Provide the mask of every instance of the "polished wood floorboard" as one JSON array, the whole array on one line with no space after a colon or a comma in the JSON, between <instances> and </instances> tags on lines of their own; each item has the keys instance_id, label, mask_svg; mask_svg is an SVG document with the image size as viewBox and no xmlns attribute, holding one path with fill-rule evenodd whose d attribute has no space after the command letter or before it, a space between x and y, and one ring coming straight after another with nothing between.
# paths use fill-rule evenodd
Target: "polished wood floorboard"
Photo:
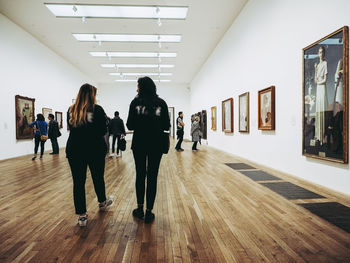
<instances>
[{"instance_id":1,"label":"polished wood floorboard","mask_svg":"<svg viewBox=\"0 0 350 263\"><path fill-rule=\"evenodd\" d=\"M87 181L87 205L89 216L88 227L79 228L74 211L72 193L72 180L68 163L62 149L60 156L52 156L45 154L43 160L30 161L31 156L24 156L0 162L0 262L209 262L350 262L350 234L311 213L297 204L308 202L338 202L350 207L350 198L285 174L259 166L218 150L200 145L200 151L192 152L190 143L184 142L185 151L180 153L174 151L172 146L168 155L164 156L161 163L158 182L158 189L154 211L157 219L151 224L147 225L133 218L131 214L136 205L136 197L134 188L135 172L132 154L130 150L125 151L122 158L106 159L105 181L107 194L115 196L115 200L108 212L98 212L96 199L90 175ZM224 163L244 162L268 172L284 180L298 185L326 197L318 200L288 200L229 167Z\"/></svg>"}]
</instances>

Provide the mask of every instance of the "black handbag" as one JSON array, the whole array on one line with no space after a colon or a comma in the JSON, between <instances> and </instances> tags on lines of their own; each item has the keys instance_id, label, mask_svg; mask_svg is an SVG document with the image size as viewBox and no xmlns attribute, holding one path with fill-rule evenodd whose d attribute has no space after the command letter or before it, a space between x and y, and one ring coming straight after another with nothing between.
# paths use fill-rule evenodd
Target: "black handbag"
<instances>
[{"instance_id":1,"label":"black handbag","mask_svg":"<svg viewBox=\"0 0 350 263\"><path fill-rule=\"evenodd\" d=\"M167 154L169 152L170 144L170 133L167 132L163 132L162 135L162 152L163 154Z\"/></svg>"},{"instance_id":2,"label":"black handbag","mask_svg":"<svg viewBox=\"0 0 350 263\"><path fill-rule=\"evenodd\" d=\"M127 150L126 149L126 141L124 137L124 136L120 138L119 143L118 145L120 150L123 151Z\"/></svg>"}]
</instances>

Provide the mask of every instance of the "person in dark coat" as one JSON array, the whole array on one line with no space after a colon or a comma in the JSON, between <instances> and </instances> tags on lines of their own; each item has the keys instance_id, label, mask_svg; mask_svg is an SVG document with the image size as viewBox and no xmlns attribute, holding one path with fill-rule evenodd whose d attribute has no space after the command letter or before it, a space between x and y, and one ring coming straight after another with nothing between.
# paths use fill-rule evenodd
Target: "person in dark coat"
<instances>
[{"instance_id":1,"label":"person in dark coat","mask_svg":"<svg viewBox=\"0 0 350 263\"><path fill-rule=\"evenodd\" d=\"M133 210L133 216L144 220L145 224L153 221L155 216L152 212L156 195L157 181L158 172L164 148L162 137L164 131L169 131L170 127L170 122L167 103L156 94L156 87L152 79L148 77L143 77L138 79L138 94L133 100L130 105L128 118L126 126L130 130L134 130L131 148L134 156L136 171L136 191L138 208ZM145 186L145 180L147 176L146 205L146 214L143 208L144 204Z\"/></svg>"},{"instance_id":2,"label":"person in dark coat","mask_svg":"<svg viewBox=\"0 0 350 263\"><path fill-rule=\"evenodd\" d=\"M34 129L34 140L35 144L34 151L34 155L31 160L35 160L37 158L37 154L39 146L39 142L40 144L40 159L42 159L44 152L44 147L46 140L41 140L41 136L44 135L48 136L47 135L47 124L43 115L44 114L37 114L37 119L33 122L29 124L29 127L33 127Z\"/></svg>"},{"instance_id":3,"label":"person in dark coat","mask_svg":"<svg viewBox=\"0 0 350 263\"><path fill-rule=\"evenodd\" d=\"M178 114L179 115L177 119L177 135L178 141L175 147L176 150L179 151L183 151L185 150L181 148L182 140L183 142L184 130L183 114L184 113L180 111Z\"/></svg>"},{"instance_id":4,"label":"person in dark coat","mask_svg":"<svg viewBox=\"0 0 350 263\"><path fill-rule=\"evenodd\" d=\"M59 126L57 121L55 119L54 121L54 116L53 114L49 114L48 117L50 121L49 123L48 136L48 137L51 141L53 153L52 151L50 154L59 154L59 147L57 139L61 134L59 130Z\"/></svg>"},{"instance_id":5,"label":"person in dark coat","mask_svg":"<svg viewBox=\"0 0 350 263\"><path fill-rule=\"evenodd\" d=\"M191 131L192 141L194 142L192 148L193 151L198 151L197 147L197 143L200 142L202 134L200 128L199 121L200 123L200 118L199 116L195 116L195 120L193 122L191 127Z\"/></svg>"},{"instance_id":6,"label":"person in dark coat","mask_svg":"<svg viewBox=\"0 0 350 263\"><path fill-rule=\"evenodd\" d=\"M87 167L89 167L98 201L100 210L105 211L109 205L111 205L113 201L112 197L106 198L104 176L106 145L104 137L107 130L106 119L106 115L103 108L96 104L96 95L97 89L93 86L89 84L83 84L80 89L75 102L69 109L67 113L67 120L70 132L66 147L66 155L68 159L73 179L73 194L74 198L75 212L79 215L77 223L81 226L86 226L87 222L87 216L85 190Z\"/></svg>"},{"instance_id":7,"label":"person in dark coat","mask_svg":"<svg viewBox=\"0 0 350 263\"><path fill-rule=\"evenodd\" d=\"M115 152L115 143L117 139L117 153L116 157L117 157L121 156L119 154L120 147L119 149L120 143L120 139L122 135L125 136L126 134L123 120L119 117L119 113L117 110L114 114L115 117L109 122L109 134L113 136L112 143L112 152L109 157L113 157Z\"/></svg>"}]
</instances>

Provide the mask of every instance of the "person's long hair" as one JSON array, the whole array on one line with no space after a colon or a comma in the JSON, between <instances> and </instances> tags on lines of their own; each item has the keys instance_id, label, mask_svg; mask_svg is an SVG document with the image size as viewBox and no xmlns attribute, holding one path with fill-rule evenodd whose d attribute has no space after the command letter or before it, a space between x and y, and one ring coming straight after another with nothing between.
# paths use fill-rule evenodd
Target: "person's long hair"
<instances>
[{"instance_id":1,"label":"person's long hair","mask_svg":"<svg viewBox=\"0 0 350 263\"><path fill-rule=\"evenodd\" d=\"M45 116L44 118L43 114L39 113L38 115L37 113L37 119L35 120L40 121L45 121Z\"/></svg>"},{"instance_id":2,"label":"person's long hair","mask_svg":"<svg viewBox=\"0 0 350 263\"><path fill-rule=\"evenodd\" d=\"M96 103L96 91L97 91L96 87L86 83L81 86L77 96L76 99L75 103L71 106L69 111L70 113L70 118L69 123L74 127L76 127L85 124L87 119L87 113Z\"/></svg>"},{"instance_id":3,"label":"person's long hair","mask_svg":"<svg viewBox=\"0 0 350 263\"><path fill-rule=\"evenodd\" d=\"M139 95L139 97L146 98L153 98L158 96L156 93L156 86L152 79L146 76L147 77L142 77L138 79Z\"/></svg>"}]
</instances>

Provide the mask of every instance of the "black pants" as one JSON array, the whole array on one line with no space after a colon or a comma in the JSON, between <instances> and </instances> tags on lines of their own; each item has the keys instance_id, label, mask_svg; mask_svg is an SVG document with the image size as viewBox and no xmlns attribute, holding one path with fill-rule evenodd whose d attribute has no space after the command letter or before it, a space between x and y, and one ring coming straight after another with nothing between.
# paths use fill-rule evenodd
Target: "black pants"
<instances>
[{"instance_id":1,"label":"black pants","mask_svg":"<svg viewBox=\"0 0 350 263\"><path fill-rule=\"evenodd\" d=\"M59 152L59 147L58 143L57 138L50 138L52 146L52 149L54 154L58 154Z\"/></svg>"},{"instance_id":2,"label":"black pants","mask_svg":"<svg viewBox=\"0 0 350 263\"><path fill-rule=\"evenodd\" d=\"M177 131L178 142L177 143L175 147L176 151L177 150L181 149L181 145L183 141L184 132L182 131Z\"/></svg>"},{"instance_id":3,"label":"black pants","mask_svg":"<svg viewBox=\"0 0 350 263\"><path fill-rule=\"evenodd\" d=\"M121 136L122 135L113 135L112 146L112 153L116 152L115 151L115 143L117 138L117 154L119 154L119 149L120 151L119 147L119 144Z\"/></svg>"},{"instance_id":4,"label":"black pants","mask_svg":"<svg viewBox=\"0 0 350 263\"><path fill-rule=\"evenodd\" d=\"M85 187L87 168L89 166L94 186L95 192L97 196L99 202L103 202L106 200L105 187L104 176L105 160L105 156L103 155L101 156L93 156L89 158L80 158L80 157L68 159L72 174L73 180L73 191L75 210L76 214L82 214L86 212L86 206Z\"/></svg>"},{"instance_id":5,"label":"black pants","mask_svg":"<svg viewBox=\"0 0 350 263\"><path fill-rule=\"evenodd\" d=\"M197 150L197 145L198 141L196 141L193 143L192 150Z\"/></svg>"},{"instance_id":6,"label":"black pants","mask_svg":"<svg viewBox=\"0 0 350 263\"><path fill-rule=\"evenodd\" d=\"M41 141L41 138L40 140L41 136L36 134L35 135L34 140L35 138L35 143L34 154L37 154L39 146L39 142L40 144L40 155L42 156L44 153L44 147L45 141Z\"/></svg>"},{"instance_id":7,"label":"black pants","mask_svg":"<svg viewBox=\"0 0 350 263\"><path fill-rule=\"evenodd\" d=\"M162 157L162 153L148 153L140 151L133 151L134 158L135 162L136 172L136 186L137 204L144 204L145 186L145 180L147 176L147 186L146 197L147 209L152 210L153 208L156 195L157 185L157 179L160 162Z\"/></svg>"}]
</instances>

